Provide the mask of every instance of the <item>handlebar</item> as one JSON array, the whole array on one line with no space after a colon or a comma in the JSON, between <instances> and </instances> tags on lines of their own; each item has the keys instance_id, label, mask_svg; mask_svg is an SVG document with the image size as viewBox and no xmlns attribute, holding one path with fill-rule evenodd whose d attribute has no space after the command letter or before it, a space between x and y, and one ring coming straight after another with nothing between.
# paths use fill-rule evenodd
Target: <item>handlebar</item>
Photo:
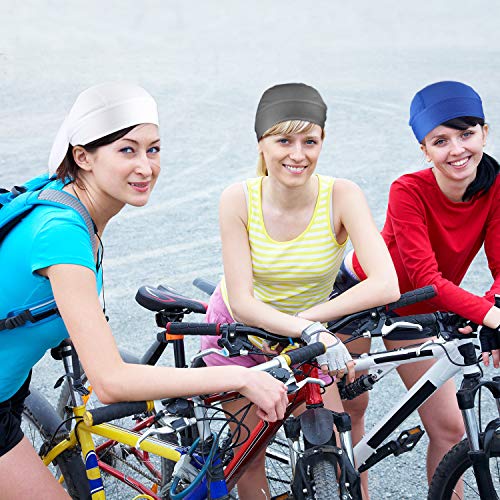
<instances>
[{"instance_id":1,"label":"handlebar","mask_svg":"<svg viewBox=\"0 0 500 500\"><path fill-rule=\"evenodd\" d=\"M384 321L388 317L388 313L397 309L403 307L425 300L432 298L436 295L436 290L434 286L427 286L422 288L410 291L402 294L399 300L390 304L376 307L354 313L333 321L328 324L328 328L334 333L343 329L354 321L364 321L369 322L375 326L380 320Z\"/></svg>"},{"instance_id":2,"label":"handlebar","mask_svg":"<svg viewBox=\"0 0 500 500\"><path fill-rule=\"evenodd\" d=\"M221 335L221 324L215 323L184 322L170 322L166 324L165 330L167 334L176 335L190 335L201 336L205 335L210 336L217 336ZM160 338L157 340L161 340Z\"/></svg>"},{"instance_id":3,"label":"handlebar","mask_svg":"<svg viewBox=\"0 0 500 500\"><path fill-rule=\"evenodd\" d=\"M339 331L354 321L358 321L358 328L353 332L349 341L360 336L384 336L389 335L395 339L408 340L431 337L444 332L442 336L446 339L453 338L456 328L463 325L463 319L448 313L437 313L398 317L393 317L391 312L402 307L432 298L437 294L434 286L427 286L422 288L404 293L399 300L387 305L377 307L354 313L329 323L329 329L333 332ZM248 336L255 336L271 342L287 346L290 340L285 337L271 333L259 328L250 327L240 323L222 324L170 322L166 326L166 332L158 334L158 340L165 342L164 335L199 335L222 336L218 341L219 345L227 350L226 356L239 356L243 351L254 352L258 351L248 340ZM409 329L408 323L415 324L419 327L412 331L402 332L401 328ZM399 331L389 326L401 323Z\"/></svg>"},{"instance_id":4,"label":"handlebar","mask_svg":"<svg viewBox=\"0 0 500 500\"><path fill-rule=\"evenodd\" d=\"M437 294L436 288L432 285L430 285L421 288L409 291L401 295L400 299L395 302L389 304L385 307L386 311L390 311L410 305L423 301L428 300L436 296Z\"/></svg>"},{"instance_id":5,"label":"handlebar","mask_svg":"<svg viewBox=\"0 0 500 500\"><path fill-rule=\"evenodd\" d=\"M219 335L222 337L218 340L219 346L227 348L230 357L240 355L240 349L256 350L255 348L248 340L248 336L256 336L277 343L284 345L289 345L290 341L288 338L270 333L259 328L251 327L238 323L215 323L211 324L207 323L185 322L172 322L167 324L166 331L158 333L158 340L165 342L165 338L169 335ZM288 365L301 363L309 361L322 354L326 351L326 346L320 342L288 351L282 355L285 359Z\"/></svg>"},{"instance_id":6,"label":"handlebar","mask_svg":"<svg viewBox=\"0 0 500 500\"><path fill-rule=\"evenodd\" d=\"M87 410L83 418L85 424L89 426L97 425L117 419L135 415L148 412L154 409L154 401L137 401L135 402L121 402L112 404L94 409Z\"/></svg>"},{"instance_id":7,"label":"handlebar","mask_svg":"<svg viewBox=\"0 0 500 500\"><path fill-rule=\"evenodd\" d=\"M164 340L164 333L171 335L191 335L198 336L202 335L217 336L222 336L223 338L231 340L237 337L241 337L256 336L260 338L284 345L290 345L288 338L268 332L262 329L245 325L241 323L210 323L188 322L171 322L166 324L165 332L158 333L158 340Z\"/></svg>"},{"instance_id":8,"label":"handlebar","mask_svg":"<svg viewBox=\"0 0 500 500\"><path fill-rule=\"evenodd\" d=\"M288 356L290 363L287 359L287 363L290 367L290 365L298 364L310 361L320 355L326 353L326 345L321 342L317 342L301 347L297 349L290 350L281 355L286 358Z\"/></svg>"}]
</instances>

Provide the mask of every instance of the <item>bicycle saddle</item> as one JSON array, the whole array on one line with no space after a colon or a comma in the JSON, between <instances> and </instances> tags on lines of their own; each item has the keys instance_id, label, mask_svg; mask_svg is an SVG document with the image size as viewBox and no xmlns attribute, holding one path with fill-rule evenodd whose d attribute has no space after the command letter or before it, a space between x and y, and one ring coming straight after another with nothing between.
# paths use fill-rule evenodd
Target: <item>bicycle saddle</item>
<instances>
[{"instance_id":1,"label":"bicycle saddle","mask_svg":"<svg viewBox=\"0 0 500 500\"><path fill-rule=\"evenodd\" d=\"M191 312L205 314L207 307L206 303L186 297L176 291L171 287L160 285L156 287L146 285L139 288L135 297L136 301L142 306L149 310L159 312L159 311L178 312L182 311L187 313Z\"/></svg>"}]
</instances>

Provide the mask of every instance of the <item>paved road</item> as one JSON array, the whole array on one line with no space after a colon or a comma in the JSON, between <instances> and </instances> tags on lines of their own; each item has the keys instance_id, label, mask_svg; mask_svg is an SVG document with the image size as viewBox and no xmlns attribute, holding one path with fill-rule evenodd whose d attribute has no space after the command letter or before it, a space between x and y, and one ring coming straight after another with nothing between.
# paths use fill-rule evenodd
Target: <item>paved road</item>
<instances>
[{"instance_id":1,"label":"paved road","mask_svg":"<svg viewBox=\"0 0 500 500\"><path fill-rule=\"evenodd\" d=\"M471 3L462 0L421 3L359 0L355 3L282 1L271 2L193 1L98 2L94 0L71 6L66 2L29 0L16 4L0 0L0 185L11 185L43 170L54 134L77 93L91 84L114 79L141 82L159 101L162 125L162 176L149 205L142 209L127 209L109 225L105 239L106 304L119 344L141 352L154 336L154 317L134 303L135 290L142 284L168 283L186 294L202 297L190 284L197 275L216 280L220 276L221 262L217 223L217 199L224 186L253 175L256 155L252 123L256 104L262 90L275 83L300 80L317 86L329 106L327 138L318 170L324 174L348 177L363 186L378 225L382 225L390 181L402 173L424 167L424 161L407 125L407 109L414 91L426 84L443 78L470 82L482 95L491 129L488 151L500 157L496 124L500 123L500 100L496 86L500 80L498 25L500 5L486 0ZM425 442L413 453L386 462L371 474L372 498L425 498ZM395 376L373 391L368 420L373 423L379 418L388 402L403 393L402 385ZM491 279L483 256L478 259L467 276L466 285L476 293L488 288ZM50 362L44 359L37 372L48 388L56 377Z\"/></svg>"}]
</instances>

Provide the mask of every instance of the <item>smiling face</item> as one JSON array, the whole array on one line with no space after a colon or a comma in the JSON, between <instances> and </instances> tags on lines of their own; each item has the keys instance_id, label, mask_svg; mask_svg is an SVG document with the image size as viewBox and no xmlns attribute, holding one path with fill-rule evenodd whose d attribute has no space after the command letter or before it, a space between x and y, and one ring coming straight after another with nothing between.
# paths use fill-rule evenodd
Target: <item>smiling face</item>
<instances>
[{"instance_id":1,"label":"smiling face","mask_svg":"<svg viewBox=\"0 0 500 500\"><path fill-rule=\"evenodd\" d=\"M488 131L487 125L482 126L478 124L463 130L458 130L441 125L432 130L425 138L420 147L426 156L427 160L433 162L435 168L434 172L439 183L467 185L475 179L478 165L481 161Z\"/></svg>"},{"instance_id":2,"label":"smiling face","mask_svg":"<svg viewBox=\"0 0 500 500\"><path fill-rule=\"evenodd\" d=\"M147 203L160 171L160 143L158 127L152 124L143 124L135 127L121 138L109 144L99 147L93 152L86 151L84 147L78 146L74 148L75 160L83 171L82 178L94 196L116 202L121 205L128 204L135 206L142 206Z\"/></svg>"},{"instance_id":3,"label":"smiling face","mask_svg":"<svg viewBox=\"0 0 500 500\"><path fill-rule=\"evenodd\" d=\"M263 155L269 176L274 177L282 182L286 185L300 185L306 182L310 178L314 171L321 151L323 141L322 136L322 128L318 125L313 125L307 132L303 132L291 134L270 135L263 138L259 141L258 146L259 152Z\"/></svg>"}]
</instances>

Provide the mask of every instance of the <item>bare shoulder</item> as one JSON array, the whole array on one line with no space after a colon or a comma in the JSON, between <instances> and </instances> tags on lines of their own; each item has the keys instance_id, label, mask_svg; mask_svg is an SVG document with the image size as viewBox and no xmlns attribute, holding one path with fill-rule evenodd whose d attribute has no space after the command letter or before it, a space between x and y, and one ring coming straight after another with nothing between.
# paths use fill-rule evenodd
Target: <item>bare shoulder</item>
<instances>
[{"instance_id":1,"label":"bare shoulder","mask_svg":"<svg viewBox=\"0 0 500 500\"><path fill-rule=\"evenodd\" d=\"M231 185L224 189L221 195L220 202L220 209L221 215L233 214L238 216L244 220L247 218L247 205L245 193L242 181Z\"/></svg>"},{"instance_id":2,"label":"bare shoulder","mask_svg":"<svg viewBox=\"0 0 500 500\"><path fill-rule=\"evenodd\" d=\"M357 184L350 180L342 178L336 178L333 187L333 191L334 195L343 197L358 196L363 196L363 193L361 189Z\"/></svg>"},{"instance_id":3,"label":"bare shoulder","mask_svg":"<svg viewBox=\"0 0 500 500\"><path fill-rule=\"evenodd\" d=\"M230 202L236 202L239 200L245 200L245 194L242 182L237 182L226 187L223 191L221 195L221 202L226 200Z\"/></svg>"}]
</instances>

